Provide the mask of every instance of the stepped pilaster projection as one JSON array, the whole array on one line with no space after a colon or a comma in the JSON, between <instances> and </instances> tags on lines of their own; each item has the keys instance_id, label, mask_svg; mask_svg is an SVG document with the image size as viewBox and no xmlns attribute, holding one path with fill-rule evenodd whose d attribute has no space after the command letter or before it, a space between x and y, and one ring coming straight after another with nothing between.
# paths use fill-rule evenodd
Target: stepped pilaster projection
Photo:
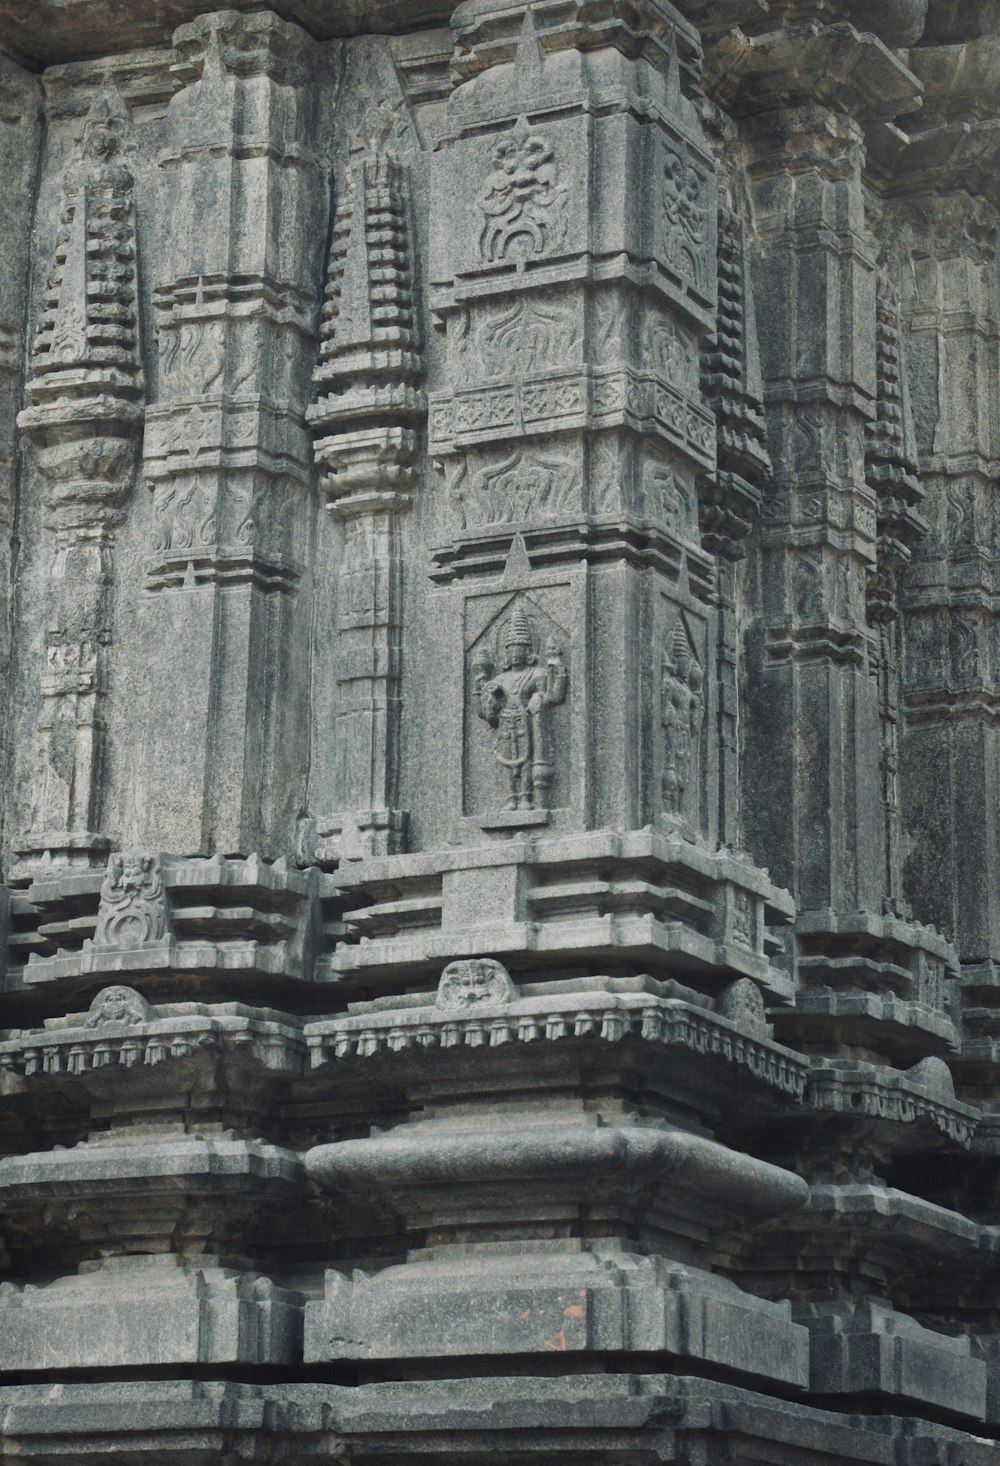
<instances>
[{"instance_id":1,"label":"stepped pilaster projection","mask_svg":"<svg viewBox=\"0 0 1000 1466\"><path fill-rule=\"evenodd\" d=\"M958 1037L943 998L955 963L954 949L935 930L903 920L899 888L890 891L887 848L898 842L898 815L883 803L883 781L892 774L893 750L884 740L890 696L868 615L868 590L886 572L884 545L881 565L879 471L885 429L887 356L877 338L879 245L869 232L866 210L868 135L880 136L888 120L917 106L921 88L899 58L876 39L840 22L762 33L719 83L724 101L748 113L743 129L754 231L752 250L758 304L769 446L775 470L755 537L747 633L746 815L749 847L796 896L797 999L778 1029L784 1038L824 1048L834 1033L851 1033L859 1048L903 1060L950 1051ZM804 46L791 89L772 83L774 60L798 35ZM850 58L849 81L829 105L829 68L840 54ZM907 1013L907 1044L898 1049L892 1012ZM859 331L857 321L871 317L872 331ZM902 491L912 500L918 496L914 483Z\"/></svg>"},{"instance_id":2,"label":"stepped pilaster projection","mask_svg":"<svg viewBox=\"0 0 1000 1466\"><path fill-rule=\"evenodd\" d=\"M1000 556L995 489L1000 466L1000 422L996 389L1000 315L997 276L1000 209L996 167L1000 155L994 70L996 38L979 6L934 16L924 41L907 53L908 63L925 84L925 108L908 123L909 147L886 152L894 228L903 253L900 299L928 533L913 547L911 562L900 575L902 654L900 797L909 846L904 864L904 891L915 912L952 936L960 958L962 1040L953 1066L961 1097L984 1106L982 1152L941 1177L934 1191L977 1216L991 1209L994 1185L986 1155L996 1129L1000 1079L1000 924L997 790L1000 653L997 630ZM994 1365L1000 1354L1000 1315L974 1278L952 1297L939 1287L929 1306L976 1336L981 1355Z\"/></svg>"},{"instance_id":3,"label":"stepped pilaster projection","mask_svg":"<svg viewBox=\"0 0 1000 1466\"><path fill-rule=\"evenodd\" d=\"M157 398L147 410L143 468L153 496L155 530L145 568L144 631L151 663L167 635L182 652L174 675L149 679L148 758L160 773L151 798L137 795L139 833L188 854L277 852L299 813L307 759L308 715L309 596L299 594L310 536L312 479L306 413L325 231L325 162L321 152L323 60L307 33L269 13L217 11L181 27L174 38L182 87L169 103L158 199L163 228L156 268Z\"/></svg>"},{"instance_id":4,"label":"stepped pilaster projection","mask_svg":"<svg viewBox=\"0 0 1000 1466\"><path fill-rule=\"evenodd\" d=\"M85 866L103 861L109 842L101 827L101 788L110 637L114 536L134 484L137 441L142 425L144 380L139 344L136 232L132 176L125 151L129 120L119 92L108 82L93 104L83 126L81 154L66 172L58 238L31 353L30 405L17 416L20 429L32 442L46 489L46 530L50 543L50 571L29 828L16 847L24 870L40 858Z\"/></svg>"},{"instance_id":5,"label":"stepped pilaster projection","mask_svg":"<svg viewBox=\"0 0 1000 1466\"><path fill-rule=\"evenodd\" d=\"M405 131L405 101L399 92L395 109L384 106L373 138L349 137L337 193L315 381L318 396L308 412L327 508L344 533L335 599L337 678L336 716L327 736L332 742L334 811L315 820L312 849L322 861L394 854L405 849L406 813L399 807L401 743L403 570L400 519L411 507L426 416L418 306L415 297L413 231L408 170L397 152L399 131ZM371 69L354 67L351 74L370 80ZM350 99L342 93L341 106L346 112Z\"/></svg>"},{"instance_id":6,"label":"stepped pilaster projection","mask_svg":"<svg viewBox=\"0 0 1000 1466\"><path fill-rule=\"evenodd\" d=\"M716 556L718 613L719 838L728 845L741 842L739 744L739 637L735 565L745 556L745 539L760 512L762 494L771 480L771 464L767 446L757 328L743 221L731 207L720 205L718 228L718 311L715 337L702 359L702 385L707 405L716 417L716 469L698 479L700 529L703 545Z\"/></svg>"},{"instance_id":7,"label":"stepped pilaster projection","mask_svg":"<svg viewBox=\"0 0 1000 1466\"><path fill-rule=\"evenodd\" d=\"M0 279L0 682L6 689L11 685L10 600L11 542L17 495L17 407L23 393L27 287L30 257L31 201L34 195L40 150L42 94L38 79L6 57L0 60L0 168L9 183L8 203L0 218L0 254L6 263ZM0 748L4 748L4 779L11 779L7 697L0 704ZM1 821L7 810L0 810Z\"/></svg>"},{"instance_id":8,"label":"stepped pilaster projection","mask_svg":"<svg viewBox=\"0 0 1000 1466\"><path fill-rule=\"evenodd\" d=\"M866 480L875 493L878 534L875 565L867 579L868 615L877 641L869 650L871 669L878 682L881 725L880 761L884 818L885 908L902 917L911 914L903 893L903 831L900 806L899 755L902 674L898 592L900 576L910 561L913 547L928 530L922 513L923 491L918 475L917 451L909 397L908 376L902 354L899 306L895 286L887 270L879 272L876 295L876 411L866 433Z\"/></svg>"}]
</instances>

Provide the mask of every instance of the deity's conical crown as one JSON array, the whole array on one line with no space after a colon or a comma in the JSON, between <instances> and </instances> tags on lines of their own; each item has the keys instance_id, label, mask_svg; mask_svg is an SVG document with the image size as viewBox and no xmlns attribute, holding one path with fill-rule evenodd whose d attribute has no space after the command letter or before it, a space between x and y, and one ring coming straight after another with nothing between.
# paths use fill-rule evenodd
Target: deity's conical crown
<instances>
[{"instance_id":1,"label":"deity's conical crown","mask_svg":"<svg viewBox=\"0 0 1000 1466\"><path fill-rule=\"evenodd\" d=\"M523 609L517 607L508 623L505 638L505 646L522 645L530 647L533 643L531 624Z\"/></svg>"},{"instance_id":2,"label":"deity's conical crown","mask_svg":"<svg viewBox=\"0 0 1000 1466\"><path fill-rule=\"evenodd\" d=\"M670 647L671 660L681 675L686 675L691 661L690 647L686 631L679 621L673 631Z\"/></svg>"}]
</instances>

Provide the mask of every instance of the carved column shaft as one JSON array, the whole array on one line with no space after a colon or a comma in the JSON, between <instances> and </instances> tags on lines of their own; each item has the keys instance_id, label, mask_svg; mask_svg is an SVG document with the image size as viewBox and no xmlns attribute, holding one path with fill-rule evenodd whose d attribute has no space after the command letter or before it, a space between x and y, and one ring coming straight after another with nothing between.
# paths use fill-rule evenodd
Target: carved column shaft
<instances>
[{"instance_id":1,"label":"carved column shaft","mask_svg":"<svg viewBox=\"0 0 1000 1466\"><path fill-rule=\"evenodd\" d=\"M874 312L874 262L862 247L861 133L850 119L817 109L807 114L773 114L758 121L749 176L755 204L758 300L767 326L761 342L775 483L766 504L759 563L761 620L750 746L750 788L760 792L752 804L751 827L760 853L797 894L802 907L882 912L881 851L869 816L879 805L877 696L866 666L865 575L874 558L875 498L859 478L866 424L872 415L875 394L874 359L859 325Z\"/></svg>"},{"instance_id":2,"label":"carved column shaft","mask_svg":"<svg viewBox=\"0 0 1000 1466\"><path fill-rule=\"evenodd\" d=\"M40 157L40 125L41 93L37 80L6 57L0 57L0 172L6 181L6 206L0 214L0 257L5 262L0 278L0 686L10 689L9 603L10 543L15 512L17 438L15 420L23 383L23 338L25 334L30 234L30 211ZM0 748L8 749L8 693L0 703ZM0 801L0 834L4 830L9 811L7 797ZM9 769L5 768L4 790L9 789Z\"/></svg>"},{"instance_id":3,"label":"carved column shaft","mask_svg":"<svg viewBox=\"0 0 1000 1466\"><path fill-rule=\"evenodd\" d=\"M396 154L399 144L390 135L406 128L405 108L396 82L395 109L387 108L374 141L348 136L343 145L318 366L313 374L320 394L309 412L329 510L343 530L342 555L335 594L337 697L334 727L317 734L332 747L333 812L322 812L315 823L315 853L320 859L355 859L403 850L407 817L400 807L402 566L400 517L408 511L417 482L419 430L426 412L413 264L413 231L407 170ZM360 74L356 64L368 55L385 66L385 57L357 43L351 50L348 77ZM353 101L349 85L342 102L349 118ZM360 69L362 84L373 70Z\"/></svg>"},{"instance_id":4,"label":"carved column shaft","mask_svg":"<svg viewBox=\"0 0 1000 1466\"><path fill-rule=\"evenodd\" d=\"M165 635L184 651L171 676L150 679L151 716L145 736L156 779L140 810L141 838L188 852L276 850L288 836L301 806L308 742L308 598L297 595L310 531L310 451L305 419L324 231L324 170L317 146L322 87L317 48L302 31L270 14L244 16L224 11L204 16L175 33L184 87L170 102L158 197L165 228L155 299L159 349L158 398L147 414L144 469L153 494L156 537L146 564L144 631L151 663Z\"/></svg>"},{"instance_id":5,"label":"carved column shaft","mask_svg":"<svg viewBox=\"0 0 1000 1466\"><path fill-rule=\"evenodd\" d=\"M65 173L59 233L34 342L29 407L19 415L18 424L35 445L38 468L46 483L46 520L50 543L50 592L37 735L30 830L16 846L24 862L55 857L70 863L101 863L110 842L101 827L101 785L111 617L110 593L114 537L134 482L135 453L144 384L139 348L137 251L133 179L125 157L130 121L119 92L108 82L90 109L83 127L83 159Z\"/></svg>"}]
</instances>

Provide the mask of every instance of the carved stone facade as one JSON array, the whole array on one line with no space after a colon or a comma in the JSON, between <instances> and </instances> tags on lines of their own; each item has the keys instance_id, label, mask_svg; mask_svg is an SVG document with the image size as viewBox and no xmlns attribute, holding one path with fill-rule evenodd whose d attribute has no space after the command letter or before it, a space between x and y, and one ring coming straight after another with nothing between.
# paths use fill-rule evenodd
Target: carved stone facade
<instances>
[{"instance_id":1,"label":"carved stone facade","mask_svg":"<svg viewBox=\"0 0 1000 1466\"><path fill-rule=\"evenodd\" d=\"M16 1461L232 1466L237 1460L609 1466L988 1466L1000 1447L1000 665L1000 6L987 0L398 0L290 0L207 11L202 0L0 0L0 738L0 1457Z\"/></svg>"}]
</instances>

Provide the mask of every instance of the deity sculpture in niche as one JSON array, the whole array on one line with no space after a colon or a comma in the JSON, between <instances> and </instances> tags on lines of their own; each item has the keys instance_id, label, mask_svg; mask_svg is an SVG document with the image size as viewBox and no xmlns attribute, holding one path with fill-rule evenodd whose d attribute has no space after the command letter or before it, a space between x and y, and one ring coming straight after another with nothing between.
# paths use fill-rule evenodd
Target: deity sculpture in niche
<instances>
[{"instance_id":1,"label":"deity sculpture in niche","mask_svg":"<svg viewBox=\"0 0 1000 1466\"><path fill-rule=\"evenodd\" d=\"M553 768L547 752L546 709L565 701L568 685L568 672L561 649L550 638L544 650L544 665L539 665L536 629L523 608L517 606L501 632L504 666L496 674L487 651L478 652L473 664L473 691L477 715L496 730L496 759L504 771L510 789L506 810L546 809L552 788Z\"/></svg>"},{"instance_id":2,"label":"deity sculpture in niche","mask_svg":"<svg viewBox=\"0 0 1000 1466\"><path fill-rule=\"evenodd\" d=\"M692 652L684 626L678 621L671 638L668 651L663 657L661 681L661 719L664 730L664 763L662 779L662 794L665 811L673 815L683 815L704 710L703 671Z\"/></svg>"}]
</instances>

